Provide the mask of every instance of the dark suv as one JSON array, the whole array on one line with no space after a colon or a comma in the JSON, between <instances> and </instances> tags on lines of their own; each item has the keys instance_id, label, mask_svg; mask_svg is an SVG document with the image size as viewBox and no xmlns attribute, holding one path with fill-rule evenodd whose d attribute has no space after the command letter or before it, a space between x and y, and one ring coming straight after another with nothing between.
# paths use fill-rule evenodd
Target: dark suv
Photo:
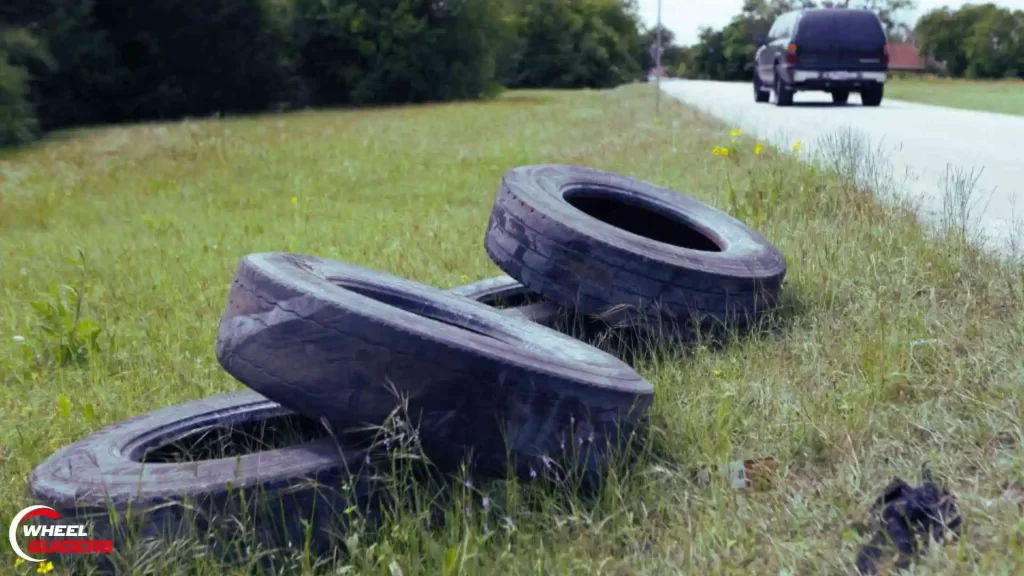
<instances>
[{"instance_id":1,"label":"dark suv","mask_svg":"<svg viewBox=\"0 0 1024 576\"><path fill-rule=\"evenodd\" d=\"M774 23L767 38L758 40L759 47L755 55L753 84L756 102L768 102L770 92L775 92L777 106L790 106L793 102L793 94L798 91L823 91L831 93L834 103L846 103L851 91L859 92L864 106L878 106L881 102L889 64L888 42L883 25L875 13L867 10L841 9L811 9L784 13Z\"/></svg>"}]
</instances>

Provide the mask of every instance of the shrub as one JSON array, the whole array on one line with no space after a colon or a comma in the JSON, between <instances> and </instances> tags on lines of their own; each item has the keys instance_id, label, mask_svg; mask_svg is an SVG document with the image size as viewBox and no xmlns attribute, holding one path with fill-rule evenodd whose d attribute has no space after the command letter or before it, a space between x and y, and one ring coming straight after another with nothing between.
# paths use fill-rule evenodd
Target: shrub
<instances>
[{"instance_id":1,"label":"shrub","mask_svg":"<svg viewBox=\"0 0 1024 576\"><path fill-rule=\"evenodd\" d=\"M289 71L288 29L277 5L267 0L95 0L94 15L96 27L108 36L123 74L118 80L114 96L121 119L163 118L224 112L260 111L285 96Z\"/></svg>"},{"instance_id":2,"label":"shrub","mask_svg":"<svg viewBox=\"0 0 1024 576\"><path fill-rule=\"evenodd\" d=\"M613 0L524 0L518 9L519 40L513 60L512 72L504 80L510 87L537 88L544 87L567 88L606 88L629 82L643 74L635 55L641 51L637 16L632 3Z\"/></svg>"},{"instance_id":3,"label":"shrub","mask_svg":"<svg viewBox=\"0 0 1024 576\"><path fill-rule=\"evenodd\" d=\"M0 147L9 145L22 143L32 139L36 134L37 124L29 100L29 90L27 80L27 74L23 68L13 66L9 61L9 57L6 51L0 51Z\"/></svg>"},{"instance_id":4,"label":"shrub","mask_svg":"<svg viewBox=\"0 0 1024 576\"><path fill-rule=\"evenodd\" d=\"M450 0L446 2L424 2L417 0L296 0L293 19L295 46L300 59L299 72L310 87L315 101L320 104L405 103L480 97L488 88L495 70L495 46L491 39L503 27L500 9L491 3L471 0Z\"/></svg>"}]
</instances>

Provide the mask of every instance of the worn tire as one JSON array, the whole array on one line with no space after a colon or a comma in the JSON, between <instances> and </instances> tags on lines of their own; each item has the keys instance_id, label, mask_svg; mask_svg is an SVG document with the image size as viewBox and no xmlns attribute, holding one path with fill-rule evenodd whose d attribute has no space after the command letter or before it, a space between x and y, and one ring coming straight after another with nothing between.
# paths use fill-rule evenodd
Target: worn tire
<instances>
[{"instance_id":1,"label":"worn tire","mask_svg":"<svg viewBox=\"0 0 1024 576\"><path fill-rule=\"evenodd\" d=\"M775 304L787 268L783 256L764 237L733 217L678 192L620 175L583 167L542 165L510 169L502 178L485 239L485 247L492 260L508 274L547 299L589 314L626 317L628 321L670 320L679 323L700 317L727 324L750 321Z\"/></svg>"},{"instance_id":2,"label":"worn tire","mask_svg":"<svg viewBox=\"0 0 1024 576\"><path fill-rule=\"evenodd\" d=\"M764 90L763 84L756 69L755 68L753 76L753 89L756 103L765 103L769 102L771 93L770 91Z\"/></svg>"},{"instance_id":3,"label":"worn tire","mask_svg":"<svg viewBox=\"0 0 1024 576\"><path fill-rule=\"evenodd\" d=\"M555 303L544 301L540 295L527 288L510 276L502 275L451 289L449 292L474 300L498 309L505 314L520 317L550 328L555 328L567 317L566 310Z\"/></svg>"},{"instance_id":4,"label":"worn tire","mask_svg":"<svg viewBox=\"0 0 1024 576\"><path fill-rule=\"evenodd\" d=\"M481 303L428 286L345 263L308 256L275 253L249 255L240 261L218 332L217 357L227 372L257 391L306 416L350 424L382 425L399 405L399 397L407 399L408 417L418 425L422 448L435 463L449 471L471 453L478 472L504 475L510 466L519 476L530 477L544 457L557 458L567 436L591 439L585 459L574 453L565 461L598 473L604 469L606 446L627 437L654 397L651 385L622 361L572 338L523 319L505 315Z\"/></svg>"},{"instance_id":5,"label":"worn tire","mask_svg":"<svg viewBox=\"0 0 1024 576\"><path fill-rule=\"evenodd\" d=\"M159 542L177 538L198 538L220 546L220 552L228 555L239 525L258 531L247 535L265 546L301 548L306 542L304 521L312 521L311 549L325 551L331 547L329 532L340 528L347 507L368 505L372 492L368 474L364 475L365 452L340 446L324 431L320 437L280 448L189 462L160 461L152 451L179 441L186 442L220 429L238 430L278 417L290 417L309 434L324 426L300 417L250 390L203 399L162 409L109 426L73 444L62 448L35 468L29 479L29 492L36 502L54 508L62 517L58 523L92 523L90 538L114 540L114 550L122 550L122 542L155 539ZM351 490L342 490L343 484L351 484Z\"/></svg>"}]
</instances>

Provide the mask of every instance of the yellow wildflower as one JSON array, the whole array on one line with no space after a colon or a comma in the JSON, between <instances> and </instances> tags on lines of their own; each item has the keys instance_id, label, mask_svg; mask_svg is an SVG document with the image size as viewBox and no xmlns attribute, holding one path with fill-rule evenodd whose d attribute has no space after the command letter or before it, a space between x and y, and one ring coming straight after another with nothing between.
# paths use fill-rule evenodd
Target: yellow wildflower
<instances>
[{"instance_id":1,"label":"yellow wildflower","mask_svg":"<svg viewBox=\"0 0 1024 576\"><path fill-rule=\"evenodd\" d=\"M15 561L15 567L20 567L24 565L25 564L25 560L24 559L19 557Z\"/></svg>"},{"instance_id":2,"label":"yellow wildflower","mask_svg":"<svg viewBox=\"0 0 1024 576\"><path fill-rule=\"evenodd\" d=\"M763 151L763 145L760 141L755 144L754 151L755 155L761 155Z\"/></svg>"},{"instance_id":3,"label":"yellow wildflower","mask_svg":"<svg viewBox=\"0 0 1024 576\"><path fill-rule=\"evenodd\" d=\"M712 151L713 156L727 157L729 154L729 147L715 146Z\"/></svg>"},{"instance_id":4,"label":"yellow wildflower","mask_svg":"<svg viewBox=\"0 0 1024 576\"><path fill-rule=\"evenodd\" d=\"M292 205L296 205L297 207L298 201L298 200L296 196L292 196L294 197L291 197L290 201Z\"/></svg>"},{"instance_id":5,"label":"yellow wildflower","mask_svg":"<svg viewBox=\"0 0 1024 576\"><path fill-rule=\"evenodd\" d=\"M723 372L720 370L717 369L713 370L713 376L717 378L721 378L723 376Z\"/></svg>"},{"instance_id":6,"label":"yellow wildflower","mask_svg":"<svg viewBox=\"0 0 1024 576\"><path fill-rule=\"evenodd\" d=\"M51 561L47 561L42 563L37 567L36 572L38 574L46 574L54 570L54 566Z\"/></svg>"},{"instance_id":7,"label":"yellow wildflower","mask_svg":"<svg viewBox=\"0 0 1024 576\"><path fill-rule=\"evenodd\" d=\"M801 149L802 145L801 141L797 140L792 146L792 150L794 153L799 151Z\"/></svg>"},{"instance_id":8,"label":"yellow wildflower","mask_svg":"<svg viewBox=\"0 0 1024 576\"><path fill-rule=\"evenodd\" d=\"M730 131L730 134L732 142L736 142L737 138L742 134L742 130L738 128L737 128Z\"/></svg>"}]
</instances>

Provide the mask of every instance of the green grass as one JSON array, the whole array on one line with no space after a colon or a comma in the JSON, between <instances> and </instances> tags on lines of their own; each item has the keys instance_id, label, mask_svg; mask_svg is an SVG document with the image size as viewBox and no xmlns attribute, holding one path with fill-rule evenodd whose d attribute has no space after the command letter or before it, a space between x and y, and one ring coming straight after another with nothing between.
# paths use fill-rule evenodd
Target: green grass
<instances>
[{"instance_id":1,"label":"green grass","mask_svg":"<svg viewBox=\"0 0 1024 576\"><path fill-rule=\"evenodd\" d=\"M1024 81L1017 80L995 81L978 81L924 78L908 78L904 79L894 79L886 84L886 97L895 99L956 108L994 112L1017 115L1024 115Z\"/></svg>"},{"instance_id":2,"label":"green grass","mask_svg":"<svg viewBox=\"0 0 1024 576\"><path fill-rule=\"evenodd\" d=\"M745 136L731 144L728 128L668 100L656 121L649 88L635 86L609 91L512 93L493 102L146 125L87 131L0 156L0 414L0 518L10 518L24 505L27 474L56 448L116 421L171 404L242 387L221 370L214 357L215 331L237 260L251 251L291 250L347 260L446 288L499 273L481 246L499 176L511 166L543 162L582 164L628 173L686 192L738 215L776 242L789 261L785 331L743 339L723 349L662 350L637 366L656 386L652 450L633 471L612 478L595 500L501 482L476 485L497 503L488 511L480 507L480 493L455 498L446 527L429 529L417 521L418 499L378 530L351 534L352 558L313 559L296 552L290 573L421 574L849 574L856 550L867 538L850 529L894 474L915 482L924 462L957 495L964 518L964 537L921 560L929 573L1020 574L1024 569L1022 497L1024 482L1024 271L986 256L957 234L930 235L904 206L878 203L850 181L851 166L875 165L848 135L835 139L830 169L810 167L770 148L757 157ZM31 302L61 283L79 287L85 297L82 312L100 331L91 350L92 328L83 328L69 344L39 332ZM693 469L769 455L782 463L772 490L738 494L719 479L708 486L694 480ZM203 558L177 561L165 554L136 558L134 573L248 574L245 568L222 568ZM727 159L710 154L715 145L732 146ZM428 496L413 485L406 495Z\"/></svg>"}]
</instances>

